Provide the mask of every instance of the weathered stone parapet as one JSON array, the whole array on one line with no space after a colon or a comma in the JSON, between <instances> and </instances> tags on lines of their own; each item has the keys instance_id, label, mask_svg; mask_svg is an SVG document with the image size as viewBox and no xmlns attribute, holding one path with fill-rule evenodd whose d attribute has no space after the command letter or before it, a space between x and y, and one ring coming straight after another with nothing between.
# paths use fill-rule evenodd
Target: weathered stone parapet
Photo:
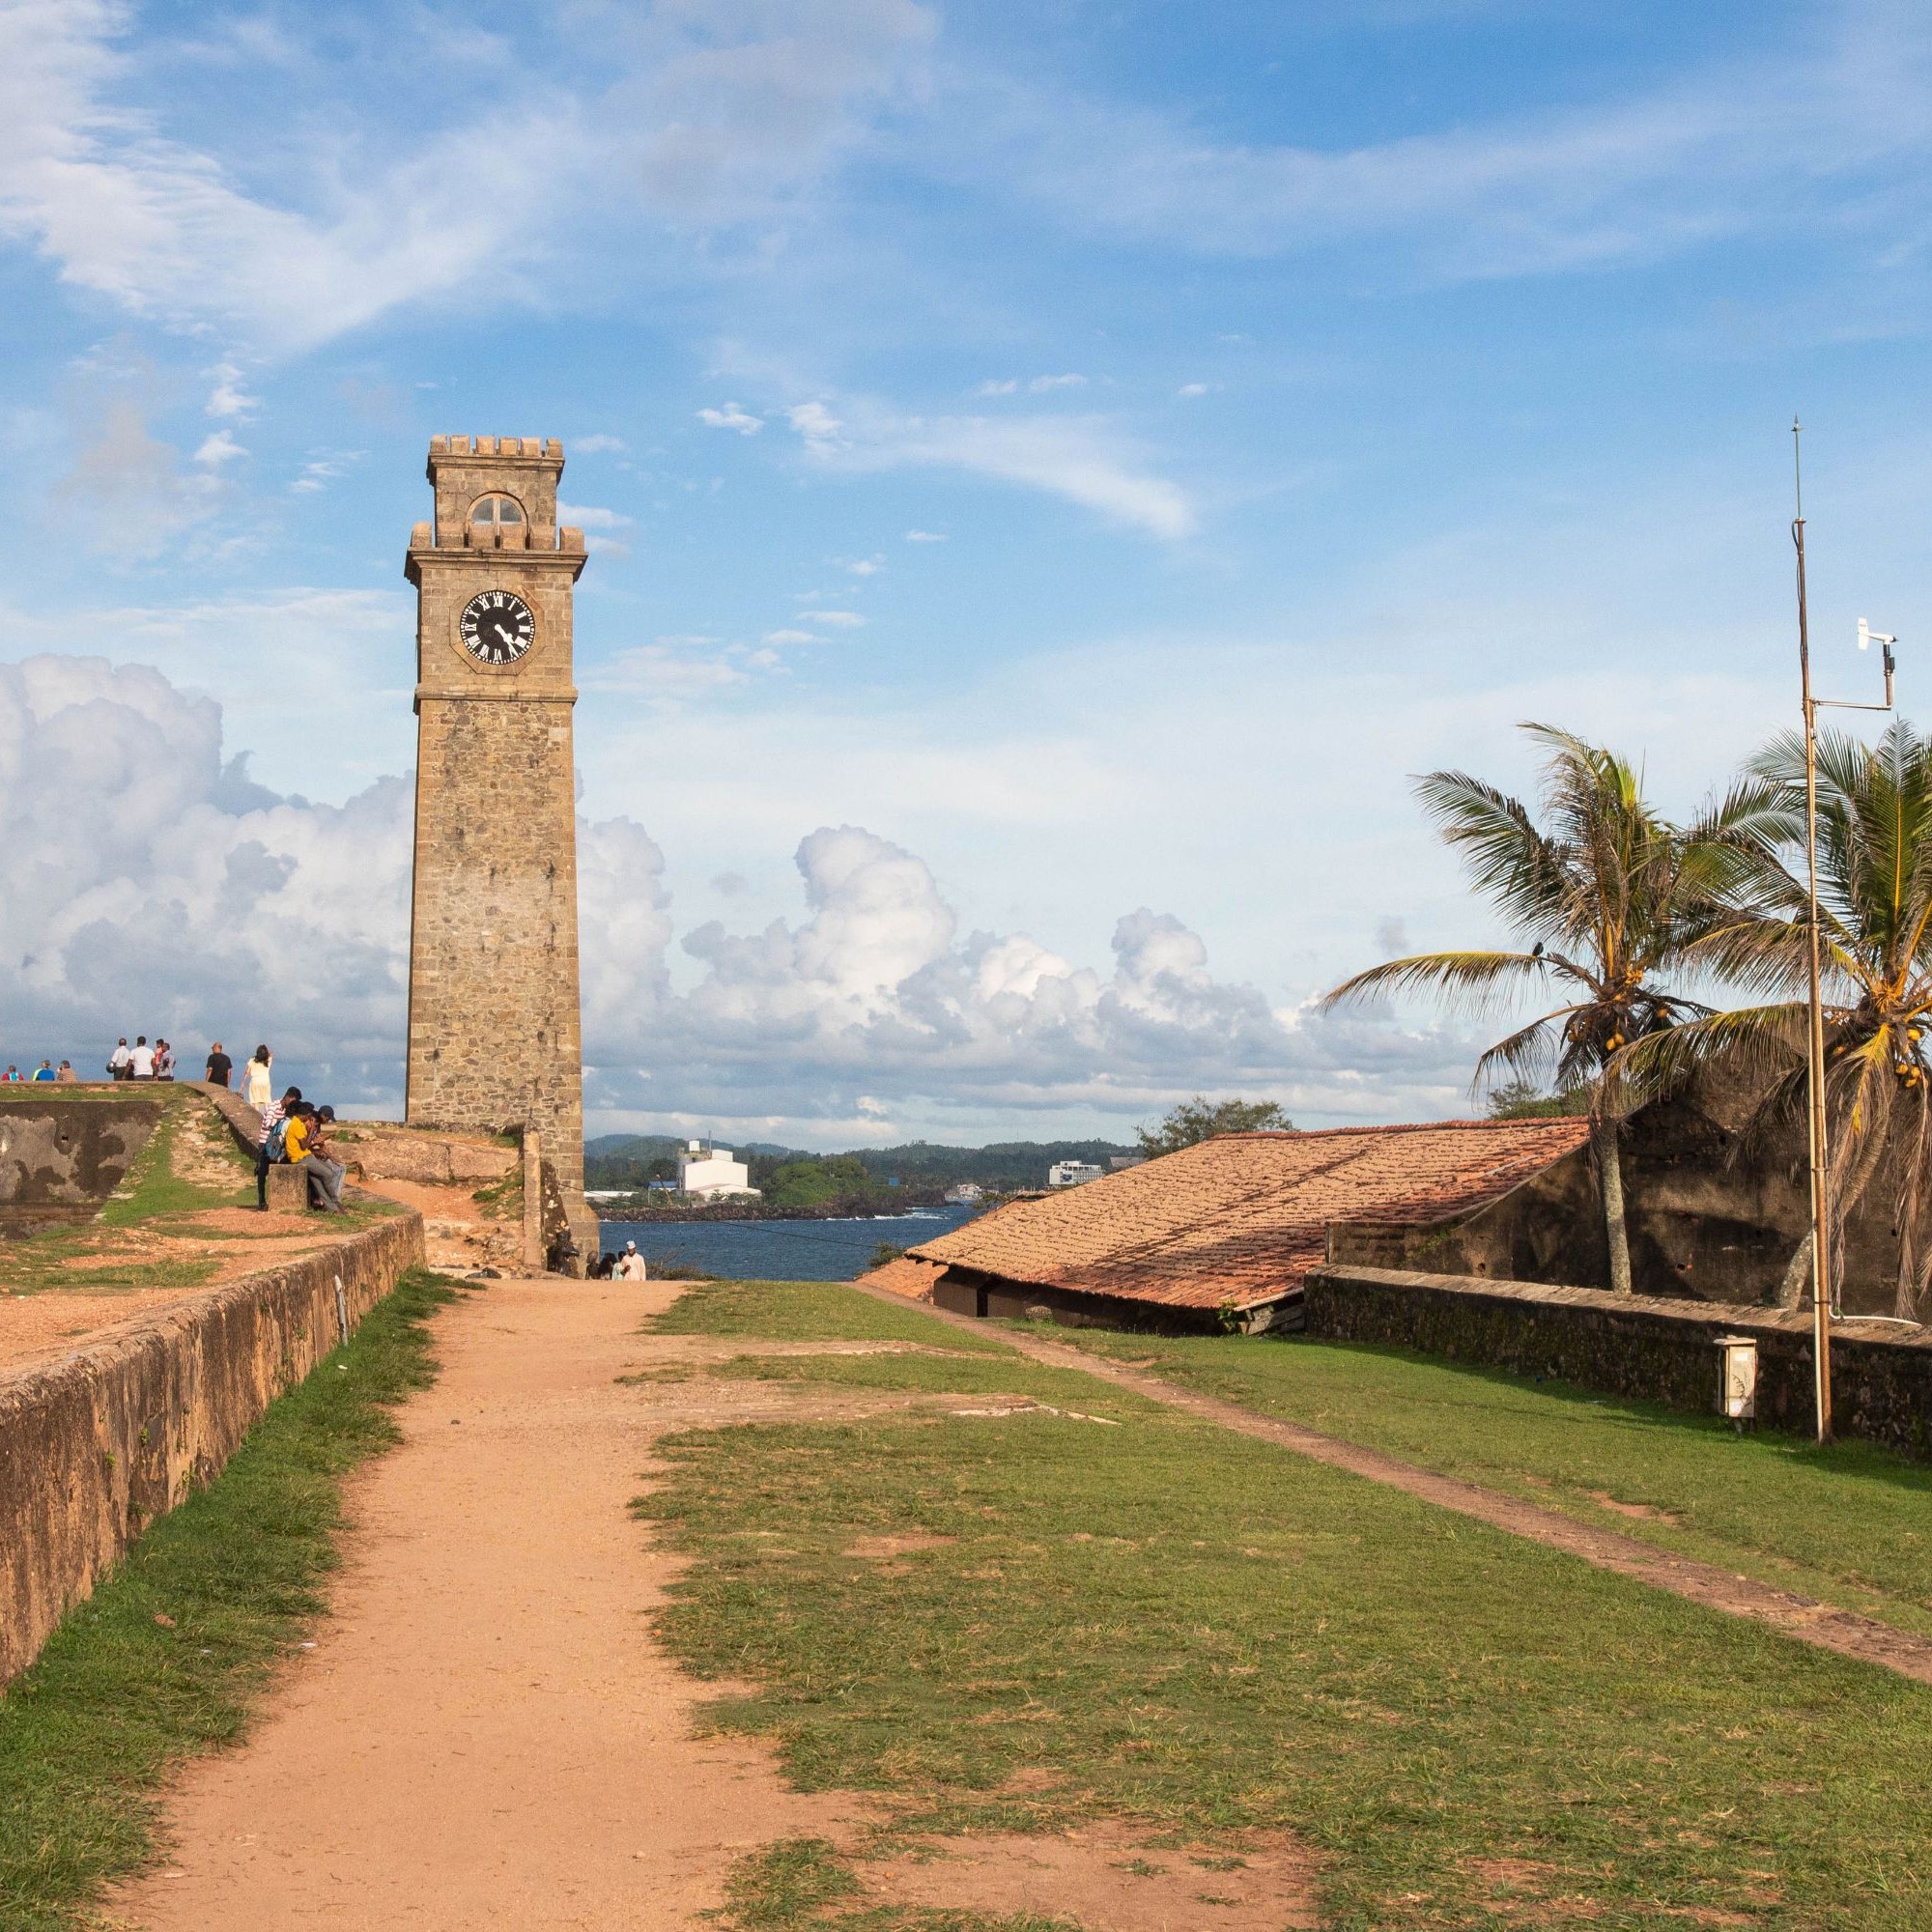
<instances>
[{"instance_id":1,"label":"weathered stone parapet","mask_svg":"<svg viewBox=\"0 0 1932 1932\"><path fill-rule=\"evenodd\" d=\"M1747 1335L1758 1347L1757 1418L1765 1426L1803 1434L1812 1427L1814 1393L1810 1313L1651 1296L1621 1296L1604 1290L1332 1264L1315 1268L1304 1282L1306 1331L1314 1338L1403 1346L1448 1359L1570 1381L1609 1393L1707 1412L1716 1408L1719 1384L1718 1337ZM1838 1432L1932 1460L1932 1333L1856 1317L1833 1325L1833 1413Z\"/></svg>"},{"instance_id":2,"label":"weathered stone parapet","mask_svg":"<svg viewBox=\"0 0 1932 1932\"><path fill-rule=\"evenodd\" d=\"M68 1608L85 1599L146 1527L220 1469L271 1401L298 1384L423 1257L422 1219L407 1212L295 1261L99 1331L70 1353L0 1371L0 1684L25 1668Z\"/></svg>"}]
</instances>

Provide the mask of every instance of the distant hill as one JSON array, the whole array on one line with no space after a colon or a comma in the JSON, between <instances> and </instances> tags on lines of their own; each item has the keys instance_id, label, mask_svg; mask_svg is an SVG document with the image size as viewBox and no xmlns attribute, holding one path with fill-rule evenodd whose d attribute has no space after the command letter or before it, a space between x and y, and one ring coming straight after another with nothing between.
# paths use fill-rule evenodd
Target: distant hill
<instances>
[{"instance_id":1,"label":"distant hill","mask_svg":"<svg viewBox=\"0 0 1932 1932\"><path fill-rule=\"evenodd\" d=\"M1048 1167L1063 1160L1078 1160L1105 1166L1111 1157L1138 1151L1130 1145L1095 1140L1015 1142L971 1148L918 1142L886 1148L860 1148L847 1151L844 1157L856 1159L877 1184L895 1179L906 1187L944 1187L967 1180L1003 1191L1045 1186ZM652 1178L668 1178L683 1137L606 1135L585 1142L585 1182L591 1188L641 1187ZM836 1158L765 1143L741 1143L733 1151L749 1161L752 1185L762 1186L773 1171L788 1162Z\"/></svg>"}]
</instances>

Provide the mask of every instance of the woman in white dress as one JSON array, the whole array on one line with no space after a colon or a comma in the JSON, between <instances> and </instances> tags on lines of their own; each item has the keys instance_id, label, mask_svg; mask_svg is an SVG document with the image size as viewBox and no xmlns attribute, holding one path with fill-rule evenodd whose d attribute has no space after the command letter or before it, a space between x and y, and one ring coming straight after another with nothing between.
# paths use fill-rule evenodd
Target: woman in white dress
<instances>
[{"instance_id":1,"label":"woman in white dress","mask_svg":"<svg viewBox=\"0 0 1932 1932\"><path fill-rule=\"evenodd\" d=\"M244 1071L243 1097L246 1103L265 1116L265 1129L268 1123L266 1114L273 1105L271 1071L272 1056L267 1044L261 1044L248 1062Z\"/></svg>"}]
</instances>

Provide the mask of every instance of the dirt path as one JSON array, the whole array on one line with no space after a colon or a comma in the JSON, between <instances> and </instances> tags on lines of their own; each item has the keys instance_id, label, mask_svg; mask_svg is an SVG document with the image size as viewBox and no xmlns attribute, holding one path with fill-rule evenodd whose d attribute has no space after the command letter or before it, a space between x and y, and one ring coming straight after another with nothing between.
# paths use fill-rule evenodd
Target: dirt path
<instances>
[{"instance_id":1,"label":"dirt path","mask_svg":"<svg viewBox=\"0 0 1932 1932\"><path fill-rule=\"evenodd\" d=\"M1000 1338L1042 1365L1079 1370L1238 1433L1278 1445L1552 1548L1717 1609L1768 1624L1803 1641L1932 1684L1932 1640L1700 1561L1678 1556L1633 1538L1584 1524L1568 1516L1251 1409L1040 1336L1008 1330ZM983 1326L970 1318L927 1307L938 1320L983 1334ZM905 1306L904 1296L859 1283L863 1291L891 1305Z\"/></svg>"},{"instance_id":2,"label":"dirt path","mask_svg":"<svg viewBox=\"0 0 1932 1932\"><path fill-rule=\"evenodd\" d=\"M109 1922L165 1932L251 1932L309 1924L339 1932L476 1932L476 1928L682 1928L722 1900L722 1878L735 1856L792 1833L844 1837L852 1815L831 1801L789 1793L764 1752L748 1743L693 1739L693 1717L704 1689L679 1674L651 1642L644 1620L673 1573L628 1513L657 1431L689 1423L675 1387L649 1404L614 1378L649 1358L639 1319L671 1298L663 1285L502 1281L437 1318L441 1378L403 1411L404 1444L367 1467L352 1494L350 1554L327 1618L270 1699L269 1713L244 1747L190 1765L166 1810L175 1854L111 1903ZM709 1409L750 1413L765 1394L754 1386L706 1383Z\"/></svg>"}]
</instances>

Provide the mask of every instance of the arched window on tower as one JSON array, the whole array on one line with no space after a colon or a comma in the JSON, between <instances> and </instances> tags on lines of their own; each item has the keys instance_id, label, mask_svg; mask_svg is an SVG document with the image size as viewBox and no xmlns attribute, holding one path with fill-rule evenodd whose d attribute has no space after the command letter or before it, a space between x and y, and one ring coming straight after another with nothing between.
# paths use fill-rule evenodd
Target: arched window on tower
<instances>
[{"instance_id":1,"label":"arched window on tower","mask_svg":"<svg viewBox=\"0 0 1932 1932\"><path fill-rule=\"evenodd\" d=\"M470 546L480 548L527 547L527 523L522 506L513 497L494 493L483 496L471 506L469 519Z\"/></svg>"}]
</instances>

